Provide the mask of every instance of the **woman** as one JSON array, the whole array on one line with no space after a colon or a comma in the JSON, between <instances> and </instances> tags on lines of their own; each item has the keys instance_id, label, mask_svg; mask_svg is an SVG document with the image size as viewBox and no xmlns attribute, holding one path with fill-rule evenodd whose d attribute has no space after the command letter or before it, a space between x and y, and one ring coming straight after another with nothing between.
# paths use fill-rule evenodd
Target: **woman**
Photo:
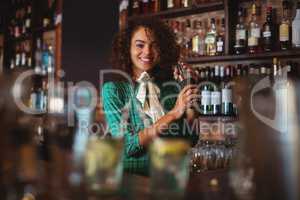
<instances>
[{"instance_id":1,"label":"woman","mask_svg":"<svg viewBox=\"0 0 300 200\"><path fill-rule=\"evenodd\" d=\"M112 59L116 68L129 75L129 79L114 81L105 83L102 89L102 93L103 105L107 122L113 137L117 137L122 129L124 133L124 167L125 171L141 174L148 174L149 158L147 151L148 146L154 139L158 137L174 135L178 137L184 136L182 126L184 113L198 96L197 85L188 85L180 91L173 78L172 66L178 62L179 54L179 49L176 44L174 35L167 25L160 21L155 19L142 19L130 22L125 30L121 31L114 40L113 45Z\"/></svg>"}]
</instances>

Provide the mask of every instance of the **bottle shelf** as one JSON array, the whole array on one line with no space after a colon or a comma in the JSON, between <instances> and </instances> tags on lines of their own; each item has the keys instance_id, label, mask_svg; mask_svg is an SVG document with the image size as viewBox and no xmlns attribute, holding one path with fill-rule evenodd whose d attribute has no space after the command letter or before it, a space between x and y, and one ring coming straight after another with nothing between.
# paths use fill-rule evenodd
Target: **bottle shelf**
<instances>
[{"instance_id":1,"label":"bottle shelf","mask_svg":"<svg viewBox=\"0 0 300 200\"><path fill-rule=\"evenodd\" d=\"M273 57L282 58L300 58L300 49L298 50L276 51L277 52L265 52L257 54L252 54L234 55L214 56L207 56L192 58L186 58L184 61L190 64L210 63L216 62L233 61L237 61L256 60L263 60L272 59Z\"/></svg>"},{"instance_id":2,"label":"bottle shelf","mask_svg":"<svg viewBox=\"0 0 300 200\"><path fill-rule=\"evenodd\" d=\"M222 10L224 9L224 5L223 1L219 1L221 2L217 2L205 3L200 5L196 5L186 8L171 9L148 14L143 14L131 16L130 15L129 20L131 20L136 19L142 17L153 17L168 18L172 18L190 15L203 13L213 11L217 11Z\"/></svg>"},{"instance_id":3,"label":"bottle shelf","mask_svg":"<svg viewBox=\"0 0 300 200\"><path fill-rule=\"evenodd\" d=\"M206 116L200 116L196 119L199 121L204 122L211 122L209 123L218 122L225 122L229 123L230 122L234 122L238 121L238 117L236 116L215 116L210 115Z\"/></svg>"}]
</instances>

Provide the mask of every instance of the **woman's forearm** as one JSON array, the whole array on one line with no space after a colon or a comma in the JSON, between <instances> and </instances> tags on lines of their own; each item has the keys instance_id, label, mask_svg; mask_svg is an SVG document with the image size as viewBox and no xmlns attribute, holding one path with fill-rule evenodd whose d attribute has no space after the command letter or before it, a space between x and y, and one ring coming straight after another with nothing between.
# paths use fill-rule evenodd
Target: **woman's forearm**
<instances>
[{"instance_id":1,"label":"woman's forearm","mask_svg":"<svg viewBox=\"0 0 300 200\"><path fill-rule=\"evenodd\" d=\"M144 146L148 146L149 143L160 134L167 130L168 129L170 124L176 120L178 118L175 112L171 111L165 115L158 120L157 122L150 126L139 132L139 141L140 145Z\"/></svg>"}]
</instances>

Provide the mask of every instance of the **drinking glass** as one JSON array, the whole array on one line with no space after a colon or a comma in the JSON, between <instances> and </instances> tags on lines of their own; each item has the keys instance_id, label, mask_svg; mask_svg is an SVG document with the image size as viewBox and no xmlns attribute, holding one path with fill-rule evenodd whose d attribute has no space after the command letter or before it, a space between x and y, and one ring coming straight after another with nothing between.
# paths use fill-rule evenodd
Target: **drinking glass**
<instances>
[{"instance_id":1,"label":"drinking glass","mask_svg":"<svg viewBox=\"0 0 300 200\"><path fill-rule=\"evenodd\" d=\"M122 158L123 152L123 139L119 138L100 138L93 135L88 141L84 157L84 172L86 185L88 193L99 195L105 195L116 194L119 192L121 184L123 172Z\"/></svg>"},{"instance_id":2,"label":"drinking glass","mask_svg":"<svg viewBox=\"0 0 300 200\"><path fill-rule=\"evenodd\" d=\"M190 159L188 153L190 146L188 142L180 139L175 139L161 138L156 140L150 145L151 168L151 172L150 185L152 193L154 199L179 199L183 198L184 193L185 189L189 176L189 161Z\"/></svg>"}]
</instances>

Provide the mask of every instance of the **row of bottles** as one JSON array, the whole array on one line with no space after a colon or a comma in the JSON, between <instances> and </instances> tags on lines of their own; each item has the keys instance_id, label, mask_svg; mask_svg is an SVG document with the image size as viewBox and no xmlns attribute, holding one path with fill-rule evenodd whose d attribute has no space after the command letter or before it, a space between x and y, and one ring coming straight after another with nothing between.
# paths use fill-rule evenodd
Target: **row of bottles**
<instances>
[{"instance_id":1,"label":"row of bottles","mask_svg":"<svg viewBox=\"0 0 300 200\"><path fill-rule=\"evenodd\" d=\"M10 69L12 69L22 67L26 67L31 68L32 66L32 53L31 55L32 49L32 44L30 40L25 40L18 43L16 43L13 55L12 56L10 62Z\"/></svg>"},{"instance_id":2,"label":"row of bottles","mask_svg":"<svg viewBox=\"0 0 300 200\"><path fill-rule=\"evenodd\" d=\"M10 37L15 38L24 37L28 36L32 33L33 29L37 29L42 27L45 28L53 27L55 22L56 0L46 0L38 1L37 3L33 0L12 0L12 11L13 13L9 23L9 33ZM33 9L35 7L35 3L42 8L41 10ZM34 12L34 19L33 16L33 10Z\"/></svg>"},{"instance_id":3,"label":"row of bottles","mask_svg":"<svg viewBox=\"0 0 300 200\"><path fill-rule=\"evenodd\" d=\"M13 0L12 2L13 10L13 14L10 20L9 25L9 33L10 37L14 38L18 38L22 36L24 37L30 35L32 30L32 0L15 1Z\"/></svg>"},{"instance_id":4,"label":"row of bottles","mask_svg":"<svg viewBox=\"0 0 300 200\"><path fill-rule=\"evenodd\" d=\"M47 110L48 100L48 83L47 79L46 79L40 75L36 74L38 75L33 76L33 85L30 92L30 98L29 107L35 111L40 112L44 112Z\"/></svg>"},{"instance_id":5,"label":"row of bottles","mask_svg":"<svg viewBox=\"0 0 300 200\"><path fill-rule=\"evenodd\" d=\"M222 65L208 66L200 68L196 70L198 77L198 85L200 89L201 98L200 107L200 114L210 116L208 115L223 116L237 116L237 109L233 101L233 92L234 78L241 77L245 77L250 78L251 82L255 84L261 79L266 77L273 78L288 76L292 71L292 67L296 64L290 61L283 63L279 60L277 58L273 58L273 63L266 63L258 64L252 63L248 65L243 64L231 65L224 66Z\"/></svg>"},{"instance_id":6,"label":"row of bottles","mask_svg":"<svg viewBox=\"0 0 300 200\"><path fill-rule=\"evenodd\" d=\"M130 12L128 11L130 8L130 11L133 16L142 14L153 13L165 10L177 8L185 8L193 6L197 6L203 4L203 3L220 2L220 0L130 0L122 0L119 7L120 9L120 13L125 12Z\"/></svg>"},{"instance_id":7,"label":"row of bottles","mask_svg":"<svg viewBox=\"0 0 300 200\"><path fill-rule=\"evenodd\" d=\"M269 6L266 7L266 18L265 23L260 27L258 19L260 16L260 4L259 6L255 0L251 5L251 18L249 22L247 27L244 21L246 13L244 8L240 8L238 12L238 22L236 26L235 43L234 50L235 54L243 54L247 52L251 54L255 53L264 52L268 52L280 49L281 50L287 50L293 48L300 48L300 1L298 1L296 15L292 23L289 17L290 8L290 4L288 0L283 0L282 3L283 15L281 20L279 24L276 23L274 19L276 16L276 10Z\"/></svg>"},{"instance_id":8,"label":"row of bottles","mask_svg":"<svg viewBox=\"0 0 300 200\"><path fill-rule=\"evenodd\" d=\"M181 48L181 54L183 58L188 57L211 56L219 55L223 55L225 51L225 19L223 18L200 19L196 18L192 21L188 18L183 21L175 20L171 20L168 22L175 34L179 45Z\"/></svg>"},{"instance_id":9,"label":"row of bottles","mask_svg":"<svg viewBox=\"0 0 300 200\"><path fill-rule=\"evenodd\" d=\"M236 109L233 103L232 92L232 86L230 83L232 79L231 74L231 67L226 67L217 65L212 68L207 66L199 71L200 79L200 84L199 82L201 98L200 107L200 114L207 116L212 115L221 116L219 115L228 116L235 116L237 113Z\"/></svg>"},{"instance_id":10,"label":"row of bottles","mask_svg":"<svg viewBox=\"0 0 300 200\"><path fill-rule=\"evenodd\" d=\"M215 77L218 81L223 79L232 80L238 77L249 77L254 76L263 78L267 76L271 77L284 75L284 68L287 67L286 69L288 73L292 72L293 68L291 67L297 64L291 61L283 62L277 58L275 56L272 61L272 63L265 63L255 64L257 63L243 64L229 65L225 66L221 65L217 65L213 67L208 66L206 67L197 68L196 72L200 83L204 81L209 81L213 78L210 77Z\"/></svg>"},{"instance_id":11,"label":"row of bottles","mask_svg":"<svg viewBox=\"0 0 300 200\"><path fill-rule=\"evenodd\" d=\"M54 58L54 53L53 46L45 43L43 45L40 38L38 38L36 44L36 49L33 55L32 50L32 44L30 40L26 40L16 44L15 52L12 56L10 64L10 69L19 68L19 67L32 68L34 67L34 69L37 74L41 74L45 75L49 73L54 73L54 68L55 70L54 63L55 65Z\"/></svg>"}]
</instances>

